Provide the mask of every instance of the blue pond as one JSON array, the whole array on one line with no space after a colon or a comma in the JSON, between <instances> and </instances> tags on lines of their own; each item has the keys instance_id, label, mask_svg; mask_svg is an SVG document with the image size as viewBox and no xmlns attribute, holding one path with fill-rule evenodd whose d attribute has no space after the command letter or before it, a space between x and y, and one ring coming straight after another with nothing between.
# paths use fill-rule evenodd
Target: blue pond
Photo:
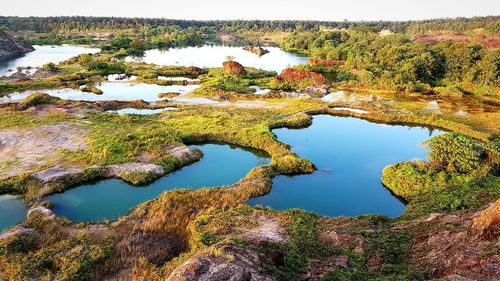
<instances>
[{"instance_id":1,"label":"blue pond","mask_svg":"<svg viewBox=\"0 0 500 281\"><path fill-rule=\"evenodd\" d=\"M249 200L249 204L270 206L275 209L280 209L300 208L326 216L337 216L341 215L354 216L365 214L379 214L395 217L401 214L405 207L403 203L381 184L381 174L384 167L397 162L410 160L416 157L426 160L426 150L418 145L423 141L442 132L425 128L371 123L360 119L322 115L314 117L312 126L304 129L278 129L274 131L279 140L290 145L295 153L313 162L319 170L309 175L287 176L279 176L274 179L271 192L267 195Z\"/></svg>"},{"instance_id":2,"label":"blue pond","mask_svg":"<svg viewBox=\"0 0 500 281\"><path fill-rule=\"evenodd\" d=\"M245 176L254 166L267 164L269 160L267 156L257 151L244 149L224 144L204 144L193 147L199 147L205 155L200 161L180 169L163 177L147 186L139 187L130 185L121 180L115 179L108 179L86 184L59 194L49 196L45 198L53 203L53 212L74 221L97 222L104 221L105 219L112 220L127 214L130 209L145 201L155 198L163 192L174 189L181 188L197 189L203 187L210 187L233 184Z\"/></svg>"},{"instance_id":3,"label":"blue pond","mask_svg":"<svg viewBox=\"0 0 500 281\"><path fill-rule=\"evenodd\" d=\"M27 207L18 197L11 195L0 195L0 232L9 228L23 221L25 217L27 211Z\"/></svg>"}]
</instances>

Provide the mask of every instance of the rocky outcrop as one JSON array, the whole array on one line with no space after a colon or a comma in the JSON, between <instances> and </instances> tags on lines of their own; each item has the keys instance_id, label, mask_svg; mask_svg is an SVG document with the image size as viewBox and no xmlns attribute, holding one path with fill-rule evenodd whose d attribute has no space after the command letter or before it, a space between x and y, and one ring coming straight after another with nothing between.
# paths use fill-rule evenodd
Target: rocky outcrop
<instances>
[{"instance_id":1,"label":"rocky outcrop","mask_svg":"<svg viewBox=\"0 0 500 281\"><path fill-rule=\"evenodd\" d=\"M226 280L237 281L269 281L273 280L272 276L265 272L262 267L265 257L259 253L245 248L232 245L225 245L197 254L175 269L167 280L172 281L222 281Z\"/></svg>"},{"instance_id":2,"label":"rocky outcrop","mask_svg":"<svg viewBox=\"0 0 500 281\"><path fill-rule=\"evenodd\" d=\"M55 68L39 68L33 75L34 78L47 78L60 74L60 70L59 70Z\"/></svg>"},{"instance_id":3,"label":"rocky outcrop","mask_svg":"<svg viewBox=\"0 0 500 281\"><path fill-rule=\"evenodd\" d=\"M12 80L21 81L25 81L30 80L30 76L27 74L21 71L16 71L16 72L9 76L8 75L8 79Z\"/></svg>"},{"instance_id":4,"label":"rocky outcrop","mask_svg":"<svg viewBox=\"0 0 500 281\"><path fill-rule=\"evenodd\" d=\"M55 214L49 209L43 206L36 206L28 211L27 217L29 218L35 216L40 216L44 218L45 219L50 219L48 220L55 218Z\"/></svg>"},{"instance_id":5,"label":"rocky outcrop","mask_svg":"<svg viewBox=\"0 0 500 281\"><path fill-rule=\"evenodd\" d=\"M56 166L39 172L33 173L31 176L39 181L44 184L57 182L68 181L69 178L79 178L82 173L82 169L69 169Z\"/></svg>"},{"instance_id":6,"label":"rocky outcrop","mask_svg":"<svg viewBox=\"0 0 500 281\"><path fill-rule=\"evenodd\" d=\"M325 77L318 73L312 72L313 71L298 70L291 68L286 69L279 75L274 78L274 82L278 84L285 84L294 87L305 88L309 86L321 87L327 84L327 81Z\"/></svg>"},{"instance_id":7,"label":"rocky outcrop","mask_svg":"<svg viewBox=\"0 0 500 281\"><path fill-rule=\"evenodd\" d=\"M168 146L167 146L164 151L166 153L181 161L182 162L189 161L194 158L198 159L200 157L199 156L196 152L192 150L187 146L183 144L173 144Z\"/></svg>"},{"instance_id":8,"label":"rocky outcrop","mask_svg":"<svg viewBox=\"0 0 500 281\"><path fill-rule=\"evenodd\" d=\"M180 95L178 92L163 92L165 93L161 92L163 93L159 93L156 95L160 98L172 98L176 97Z\"/></svg>"},{"instance_id":9,"label":"rocky outcrop","mask_svg":"<svg viewBox=\"0 0 500 281\"><path fill-rule=\"evenodd\" d=\"M18 235L24 234L25 235L36 235L37 233L35 229L25 227L21 226L18 226L4 233L1 233L0 236L0 241L3 240L8 240Z\"/></svg>"},{"instance_id":10,"label":"rocky outcrop","mask_svg":"<svg viewBox=\"0 0 500 281\"><path fill-rule=\"evenodd\" d=\"M109 165L106 169L106 177L120 178L126 181L136 185L143 184L153 181L159 178L165 174L165 171L163 167L155 164L143 163L124 163L126 164Z\"/></svg>"},{"instance_id":11,"label":"rocky outcrop","mask_svg":"<svg viewBox=\"0 0 500 281\"><path fill-rule=\"evenodd\" d=\"M500 224L500 199L499 199L488 208L483 211L477 216L473 220L473 227L482 234L489 234L495 230L493 229Z\"/></svg>"},{"instance_id":12,"label":"rocky outcrop","mask_svg":"<svg viewBox=\"0 0 500 281\"><path fill-rule=\"evenodd\" d=\"M0 59L4 59L21 55L35 50L33 47L25 43L19 41L6 32L0 31Z\"/></svg>"},{"instance_id":13,"label":"rocky outcrop","mask_svg":"<svg viewBox=\"0 0 500 281\"><path fill-rule=\"evenodd\" d=\"M104 166L93 166L86 168L65 168L58 166L53 167L37 172L31 174L31 178L40 182L45 188L40 191L41 195L48 194L57 191L61 191L70 186L98 178L119 178L136 185L145 184L155 180L161 177L172 170L165 170L165 168L156 164L141 162L133 162L129 163L119 164ZM171 144L166 147L164 152L174 158L177 162L172 169L197 161L203 156L200 150L192 150L187 146L183 144ZM149 159L152 161L155 159Z\"/></svg>"},{"instance_id":14,"label":"rocky outcrop","mask_svg":"<svg viewBox=\"0 0 500 281\"><path fill-rule=\"evenodd\" d=\"M304 89L297 90L297 93L302 94L306 94L310 96L310 97L321 98L325 96L329 93L328 88L327 86L319 87L309 86Z\"/></svg>"},{"instance_id":15,"label":"rocky outcrop","mask_svg":"<svg viewBox=\"0 0 500 281\"><path fill-rule=\"evenodd\" d=\"M245 74L246 72L245 68L239 63L234 61L227 61L223 63L223 70L224 74L229 75L238 75Z\"/></svg>"},{"instance_id":16,"label":"rocky outcrop","mask_svg":"<svg viewBox=\"0 0 500 281\"><path fill-rule=\"evenodd\" d=\"M203 69L200 68L195 66L188 66L190 67L186 67L185 70L187 72L192 76L197 76L203 73Z\"/></svg>"},{"instance_id":17,"label":"rocky outcrop","mask_svg":"<svg viewBox=\"0 0 500 281\"><path fill-rule=\"evenodd\" d=\"M247 46L242 49L244 50L253 53L259 56L262 56L270 52L268 50L261 47Z\"/></svg>"}]
</instances>

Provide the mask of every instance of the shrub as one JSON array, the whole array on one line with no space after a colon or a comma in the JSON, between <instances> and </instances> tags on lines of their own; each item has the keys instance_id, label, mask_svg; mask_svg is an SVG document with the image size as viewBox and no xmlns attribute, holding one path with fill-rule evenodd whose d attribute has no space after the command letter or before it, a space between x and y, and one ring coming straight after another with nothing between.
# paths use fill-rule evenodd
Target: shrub
<instances>
[{"instance_id":1,"label":"shrub","mask_svg":"<svg viewBox=\"0 0 500 281\"><path fill-rule=\"evenodd\" d=\"M132 183L133 185L137 185L146 184L155 180L160 177L159 176L158 174L152 173L142 172L131 171L127 172L121 173L118 175L125 181Z\"/></svg>"},{"instance_id":2,"label":"shrub","mask_svg":"<svg viewBox=\"0 0 500 281\"><path fill-rule=\"evenodd\" d=\"M19 102L17 107L22 110L33 106L44 104L50 104L60 100L59 98L50 96L50 95L44 93L38 92L31 94L21 101Z\"/></svg>"},{"instance_id":3,"label":"shrub","mask_svg":"<svg viewBox=\"0 0 500 281\"><path fill-rule=\"evenodd\" d=\"M82 86L81 91L86 92L92 93L98 95L104 94L102 93L104 92L100 89L92 85L87 85L83 87Z\"/></svg>"},{"instance_id":4,"label":"shrub","mask_svg":"<svg viewBox=\"0 0 500 281\"><path fill-rule=\"evenodd\" d=\"M430 150L429 154L430 164L434 169L440 170L445 169L451 172L466 173L478 168L485 156L485 151L482 145L469 137L458 133L449 133L432 138L424 142L424 143Z\"/></svg>"}]
</instances>

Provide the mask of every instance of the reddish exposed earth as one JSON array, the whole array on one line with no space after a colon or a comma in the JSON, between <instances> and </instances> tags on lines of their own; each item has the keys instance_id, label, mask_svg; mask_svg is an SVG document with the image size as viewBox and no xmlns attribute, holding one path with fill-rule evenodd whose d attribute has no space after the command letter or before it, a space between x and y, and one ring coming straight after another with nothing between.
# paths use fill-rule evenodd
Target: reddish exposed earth
<instances>
[{"instance_id":1,"label":"reddish exposed earth","mask_svg":"<svg viewBox=\"0 0 500 281\"><path fill-rule=\"evenodd\" d=\"M234 61L227 61L223 63L223 68L224 74L233 75L238 75L246 73L246 71L244 67L239 63Z\"/></svg>"},{"instance_id":2,"label":"reddish exposed earth","mask_svg":"<svg viewBox=\"0 0 500 281\"><path fill-rule=\"evenodd\" d=\"M326 78L320 74L311 71L297 70L290 68L284 70L281 74L275 77L276 82L281 83L286 83L295 84L299 81L301 81L307 79L312 79L312 82L314 86L318 86L325 85L327 82Z\"/></svg>"},{"instance_id":3,"label":"reddish exposed earth","mask_svg":"<svg viewBox=\"0 0 500 281\"><path fill-rule=\"evenodd\" d=\"M495 50L500 49L500 34L489 35L481 34L471 35L467 35L459 33L454 33L448 34L443 33L439 34L427 35L421 34L413 36L412 40L415 41L433 45L446 40L452 40L467 43L472 42L476 42L487 47L488 49Z\"/></svg>"},{"instance_id":4,"label":"reddish exposed earth","mask_svg":"<svg viewBox=\"0 0 500 281\"><path fill-rule=\"evenodd\" d=\"M338 65L342 65L346 62L345 61L337 60L324 60L317 58L312 58L308 60L308 64L311 66L322 66L329 67Z\"/></svg>"}]
</instances>

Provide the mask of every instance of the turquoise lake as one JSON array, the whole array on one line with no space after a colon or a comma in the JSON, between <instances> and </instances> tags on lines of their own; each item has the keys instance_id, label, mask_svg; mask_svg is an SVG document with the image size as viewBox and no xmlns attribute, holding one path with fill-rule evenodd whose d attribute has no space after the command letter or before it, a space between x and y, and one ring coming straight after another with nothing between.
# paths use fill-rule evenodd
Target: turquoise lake
<instances>
[{"instance_id":1,"label":"turquoise lake","mask_svg":"<svg viewBox=\"0 0 500 281\"><path fill-rule=\"evenodd\" d=\"M313 162L319 170L309 175L281 176L274 178L271 192L267 195L249 200L249 204L269 206L279 210L294 208L300 208L326 216L356 216L364 214L379 214L395 217L403 212L405 205L387 189L381 183L381 174L384 167L397 162L410 160L416 157L426 160L426 150L418 145L423 141L442 132L425 128L394 125L378 124L355 118L337 117L321 115L313 117L313 123L310 127L303 129L279 129L273 130L279 140L290 145L295 153Z\"/></svg>"},{"instance_id":2,"label":"turquoise lake","mask_svg":"<svg viewBox=\"0 0 500 281\"><path fill-rule=\"evenodd\" d=\"M262 152L250 150L224 144L204 144L195 146L203 151L204 155L201 160L167 175L146 186L133 186L118 179L107 179L85 184L76 188L68 190L62 193L44 197L53 203L53 211L57 214L73 221L100 222L106 220L114 220L121 216L126 215L130 209L145 201L158 197L162 192L179 188L197 189L203 187L213 187L232 184L244 177L255 166L268 164L269 159Z\"/></svg>"},{"instance_id":3,"label":"turquoise lake","mask_svg":"<svg viewBox=\"0 0 500 281\"><path fill-rule=\"evenodd\" d=\"M0 195L0 232L9 228L23 221L26 215L27 210L27 206L17 197L12 195Z\"/></svg>"}]
</instances>

